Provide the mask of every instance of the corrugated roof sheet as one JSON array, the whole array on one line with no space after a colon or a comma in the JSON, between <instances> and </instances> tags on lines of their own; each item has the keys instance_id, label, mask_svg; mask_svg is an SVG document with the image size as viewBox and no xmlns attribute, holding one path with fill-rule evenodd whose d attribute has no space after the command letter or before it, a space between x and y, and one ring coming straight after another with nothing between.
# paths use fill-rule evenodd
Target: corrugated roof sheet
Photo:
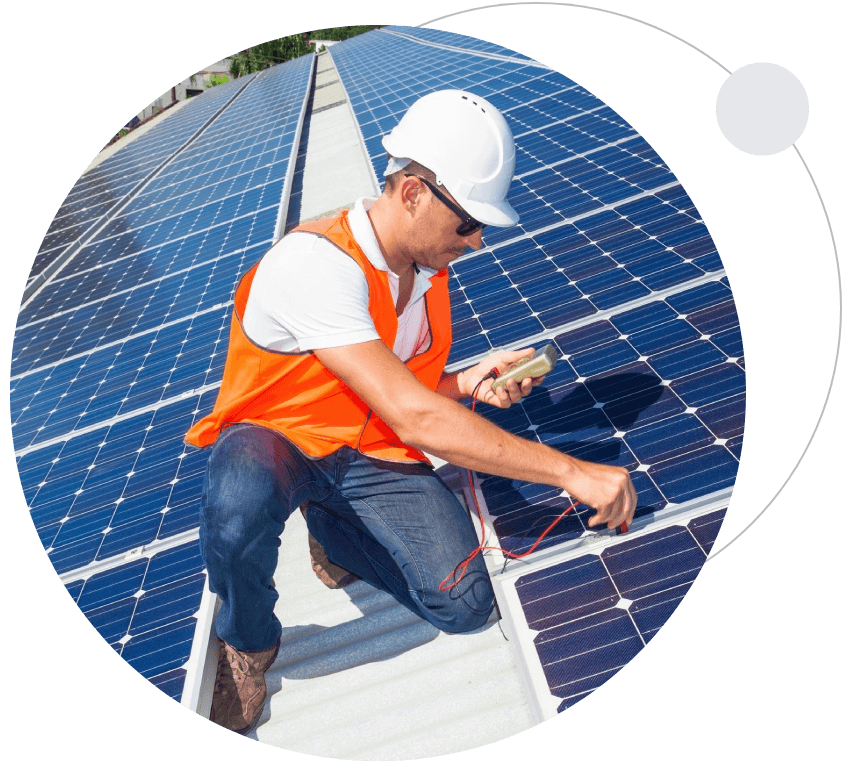
<instances>
[{"instance_id":1,"label":"corrugated roof sheet","mask_svg":"<svg viewBox=\"0 0 849 766\"><path fill-rule=\"evenodd\" d=\"M533 725L511 645L493 620L474 634L445 635L387 595L360 581L340 590L328 590L313 574L309 560L306 525L300 514L292 514L282 538L279 566L275 577L280 597L275 611L285 628L280 656L267 675L270 700L253 737L263 742L303 753L351 759L409 759L450 753L489 743Z\"/></svg>"}]
</instances>

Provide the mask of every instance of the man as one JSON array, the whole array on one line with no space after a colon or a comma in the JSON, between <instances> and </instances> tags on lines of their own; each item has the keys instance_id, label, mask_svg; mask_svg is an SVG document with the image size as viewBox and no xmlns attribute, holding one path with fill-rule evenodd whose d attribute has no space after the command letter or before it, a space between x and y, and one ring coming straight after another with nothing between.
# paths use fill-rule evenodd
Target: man
<instances>
[{"instance_id":1,"label":"man","mask_svg":"<svg viewBox=\"0 0 849 766\"><path fill-rule=\"evenodd\" d=\"M451 339L446 267L468 249L480 249L482 225L510 226L519 218L506 199L515 164L514 140L502 115L485 100L462 91L439 91L417 101L383 142L390 156L384 193L376 200L359 200L350 213L299 227L276 244L242 280L235 296L230 342L222 386L213 412L189 430L187 441L200 447L215 443L207 469L201 519L201 545L211 588L222 600L215 627L221 646L212 721L246 734L260 717L266 695L264 673L276 658L282 628L272 612L277 596L273 581L280 535L290 513L303 504L309 529L332 562L381 589L445 632L465 632L482 626L492 610L493 594L482 556L476 556L463 577L446 591L438 587L479 544L468 514L431 468L424 451L460 466L517 479L559 486L597 511L589 523L615 527L631 521L637 498L625 469L587 463L507 433L460 404L493 367L502 369L533 351L499 352L460 374L443 374ZM497 407L510 407L542 380L529 378L493 392L490 379L480 386L478 398Z\"/></svg>"}]
</instances>

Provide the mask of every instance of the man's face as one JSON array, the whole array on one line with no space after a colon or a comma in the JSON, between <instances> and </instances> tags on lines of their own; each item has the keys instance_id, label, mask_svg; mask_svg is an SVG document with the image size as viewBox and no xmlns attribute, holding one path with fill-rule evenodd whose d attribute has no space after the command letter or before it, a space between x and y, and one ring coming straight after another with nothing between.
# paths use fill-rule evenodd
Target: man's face
<instances>
[{"instance_id":1,"label":"man's face","mask_svg":"<svg viewBox=\"0 0 849 766\"><path fill-rule=\"evenodd\" d=\"M412 237L408 244L413 252L413 258L416 263L437 270L445 268L469 249L476 250L482 248L482 231L478 230L466 236L459 236L456 231L462 220L436 197L422 181L414 179L420 185L419 192L422 196L422 214L417 217ZM454 199L446 190L442 189L443 194L456 203Z\"/></svg>"}]
</instances>

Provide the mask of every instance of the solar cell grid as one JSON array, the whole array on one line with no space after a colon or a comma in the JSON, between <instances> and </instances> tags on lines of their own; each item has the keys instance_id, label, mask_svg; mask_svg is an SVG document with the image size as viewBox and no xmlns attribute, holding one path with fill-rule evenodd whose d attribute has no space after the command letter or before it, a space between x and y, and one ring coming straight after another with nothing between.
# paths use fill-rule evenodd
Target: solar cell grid
<instances>
[{"instance_id":1,"label":"solar cell grid","mask_svg":"<svg viewBox=\"0 0 849 766\"><path fill-rule=\"evenodd\" d=\"M513 58L531 60L527 56L499 45L477 38L421 27L390 26L381 31L388 32L395 32L419 39L425 42L437 43L465 49L484 52Z\"/></svg>"},{"instance_id":2,"label":"solar cell grid","mask_svg":"<svg viewBox=\"0 0 849 766\"><path fill-rule=\"evenodd\" d=\"M562 699L559 710L569 707L600 686L636 655L666 621L689 589L709 553L725 511L721 509L693 518L685 526L673 525L625 539L610 538L603 550L573 557L561 563L550 565L516 579L515 586L527 626L535 632L533 642L551 694Z\"/></svg>"},{"instance_id":3,"label":"solar cell grid","mask_svg":"<svg viewBox=\"0 0 849 766\"><path fill-rule=\"evenodd\" d=\"M13 382L11 400L13 432L18 449L50 437L41 437L41 431L65 433L156 403L166 398L220 381L229 337L230 308L216 310L83 356ZM37 389L34 385L40 376L42 383Z\"/></svg>"},{"instance_id":4,"label":"solar cell grid","mask_svg":"<svg viewBox=\"0 0 849 766\"><path fill-rule=\"evenodd\" d=\"M164 221L152 224L132 234L133 250L132 257L86 271L78 277L46 285L37 305L29 305L20 318L28 324L72 310L93 300L104 299L197 267L204 268L222 258L229 257L259 241L271 243L282 186L280 180L234 200L235 204L212 203L206 209L180 214ZM260 214L266 230L254 233L256 221ZM188 239L181 248L181 239Z\"/></svg>"},{"instance_id":5,"label":"solar cell grid","mask_svg":"<svg viewBox=\"0 0 849 766\"><path fill-rule=\"evenodd\" d=\"M711 294L719 306L725 303L724 285L714 281L698 289L688 290L551 338L563 355L544 384L511 409L509 422L497 410L482 404L481 413L514 433L549 445L581 459L627 466L638 490L638 517L663 509L670 502L681 502L733 484L738 457L725 446L726 439L741 436L745 405L744 373L683 317L679 318L674 305L704 306ZM527 549L545 527L572 502L550 487L483 475L481 488L502 546L517 553ZM540 546L543 550L586 533L590 510L580 505ZM680 376L667 377L675 352L679 357ZM709 289L717 283L723 290Z\"/></svg>"},{"instance_id":6,"label":"solar cell grid","mask_svg":"<svg viewBox=\"0 0 849 766\"><path fill-rule=\"evenodd\" d=\"M230 301L241 274L260 258L270 245L277 210L270 209L261 212L248 224L250 228L242 234L241 241L249 244L248 249L222 256L189 271L177 271L172 278L164 278L144 284L127 292L114 292L107 298L94 300L79 307L19 329L13 347L12 375L19 375L25 372L95 348Z\"/></svg>"},{"instance_id":7,"label":"solar cell grid","mask_svg":"<svg viewBox=\"0 0 849 766\"><path fill-rule=\"evenodd\" d=\"M50 226L37 255L31 274L39 273L74 240L88 232L104 213L121 202L131 190L189 139L245 82L234 81L196 99L166 121L152 129L82 176L73 187Z\"/></svg>"},{"instance_id":8,"label":"solar cell grid","mask_svg":"<svg viewBox=\"0 0 849 766\"><path fill-rule=\"evenodd\" d=\"M125 229L134 228L147 219L162 218L175 211L184 211L200 207L207 203L224 198L264 185L270 181L285 176L285 167L277 164L278 158L287 159L289 146L265 148L260 145L248 150L246 158L234 160L233 165L216 168L196 177L175 181L169 177L159 179L162 183L158 185L152 184L121 212L121 217L128 220L115 223Z\"/></svg>"},{"instance_id":9,"label":"solar cell grid","mask_svg":"<svg viewBox=\"0 0 849 766\"><path fill-rule=\"evenodd\" d=\"M147 651L136 649L152 645L158 636L169 633L169 626L179 626L180 633L189 633L184 628L195 623L195 615L200 605L205 578L197 540L157 553L149 558L142 558L93 575L85 580L77 580L65 585L77 604L99 633L120 655L129 646L126 659L144 675L174 698L179 700L186 672L183 667L189 657L191 642L184 641L170 647L163 646L155 659L150 658ZM164 674L169 674L167 679L160 678Z\"/></svg>"},{"instance_id":10,"label":"solar cell grid","mask_svg":"<svg viewBox=\"0 0 849 766\"><path fill-rule=\"evenodd\" d=\"M306 58L295 66L269 70L273 75L260 78L190 147L171 163L168 175L185 183L196 174L203 175L212 166L223 168L230 166L231 175L239 176L242 163L254 149L260 155L271 146L276 149L277 168L268 165L261 177L266 182L198 207L196 196L188 197L175 190L177 199L173 205L163 202L156 206L144 208L144 202L133 201L96 236L100 241L118 235L136 252L197 231L208 229L220 221L227 223L240 215L251 214L258 209L279 204L293 139L302 104L309 70ZM69 289L67 281L55 284L39 303L40 312L29 308L22 313L22 323L61 309L68 304L62 298ZM98 253L97 264L101 265L114 257L124 257L126 248L116 242L92 249ZM86 300L85 291L73 290L77 300ZM80 260L74 266L85 268L90 263ZM262 179L246 175L245 181Z\"/></svg>"},{"instance_id":11,"label":"solar cell grid","mask_svg":"<svg viewBox=\"0 0 849 766\"><path fill-rule=\"evenodd\" d=\"M449 364L499 346L514 343L523 337L555 329L591 314L607 310L703 275L705 271L688 262L674 248L647 234L623 214L619 207L495 247L491 251L471 255L451 265L453 297L453 331L455 346L449 359ZM498 332L506 307L522 305L532 318L524 327ZM656 202L673 217L680 216L682 230L694 221L671 203ZM672 339L657 339L655 343L672 345ZM689 331L696 337L701 336L690 326ZM683 266L689 267L685 274L678 269ZM734 345L730 336L726 345Z\"/></svg>"},{"instance_id":12,"label":"solar cell grid","mask_svg":"<svg viewBox=\"0 0 849 766\"><path fill-rule=\"evenodd\" d=\"M207 456L203 451L185 449L181 438L197 417L199 407L210 408L215 394L191 397L70 439L64 443L31 452L22 458L24 489L29 499L31 515L53 564L59 573L66 572L169 537L197 526L197 507Z\"/></svg>"}]
</instances>

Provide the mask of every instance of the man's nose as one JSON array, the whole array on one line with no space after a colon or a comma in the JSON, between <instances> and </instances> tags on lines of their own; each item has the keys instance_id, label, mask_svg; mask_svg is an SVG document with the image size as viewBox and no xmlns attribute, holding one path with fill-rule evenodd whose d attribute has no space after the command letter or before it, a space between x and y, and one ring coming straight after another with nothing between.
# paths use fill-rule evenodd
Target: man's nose
<instances>
[{"instance_id":1,"label":"man's nose","mask_svg":"<svg viewBox=\"0 0 849 766\"><path fill-rule=\"evenodd\" d=\"M478 229L478 230L470 234L463 238L464 243L470 248L474 250L478 250L483 246L482 239L482 229Z\"/></svg>"}]
</instances>

